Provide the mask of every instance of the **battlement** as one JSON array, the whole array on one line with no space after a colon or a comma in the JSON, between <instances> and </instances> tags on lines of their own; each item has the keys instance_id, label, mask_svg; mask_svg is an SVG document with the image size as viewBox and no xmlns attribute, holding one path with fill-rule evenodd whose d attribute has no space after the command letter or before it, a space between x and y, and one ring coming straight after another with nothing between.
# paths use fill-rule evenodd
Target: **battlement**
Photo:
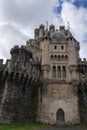
<instances>
[{"instance_id":1,"label":"battlement","mask_svg":"<svg viewBox=\"0 0 87 130\"><path fill-rule=\"evenodd\" d=\"M24 45L18 46L20 45L16 45L11 49L26 49L26 46Z\"/></svg>"},{"instance_id":2,"label":"battlement","mask_svg":"<svg viewBox=\"0 0 87 130\"><path fill-rule=\"evenodd\" d=\"M53 29L54 31L55 29L55 27L52 23L49 27L49 30Z\"/></svg>"},{"instance_id":3,"label":"battlement","mask_svg":"<svg viewBox=\"0 0 87 130\"><path fill-rule=\"evenodd\" d=\"M44 29L45 26L42 24L40 26L39 24L39 29Z\"/></svg>"},{"instance_id":4,"label":"battlement","mask_svg":"<svg viewBox=\"0 0 87 130\"><path fill-rule=\"evenodd\" d=\"M78 64L83 64L81 65L87 64L87 59L85 58L82 59L80 58L79 57Z\"/></svg>"},{"instance_id":5,"label":"battlement","mask_svg":"<svg viewBox=\"0 0 87 130\"><path fill-rule=\"evenodd\" d=\"M38 43L36 39L31 39L30 38L29 43L34 44L34 43Z\"/></svg>"},{"instance_id":6,"label":"battlement","mask_svg":"<svg viewBox=\"0 0 87 130\"><path fill-rule=\"evenodd\" d=\"M35 31L36 34L39 34L39 28L36 28Z\"/></svg>"},{"instance_id":7,"label":"battlement","mask_svg":"<svg viewBox=\"0 0 87 130\"><path fill-rule=\"evenodd\" d=\"M80 73L85 74L83 75L87 74L87 62L86 58L81 59L80 57L77 65L77 71ZM85 78L86 78L86 77L85 76Z\"/></svg>"},{"instance_id":8,"label":"battlement","mask_svg":"<svg viewBox=\"0 0 87 130\"><path fill-rule=\"evenodd\" d=\"M29 39L29 41L26 41L26 46L37 45L39 45L39 41L38 41L35 39Z\"/></svg>"},{"instance_id":9,"label":"battlement","mask_svg":"<svg viewBox=\"0 0 87 130\"><path fill-rule=\"evenodd\" d=\"M0 60L0 65L3 65L3 61L5 60L1 59Z\"/></svg>"},{"instance_id":10,"label":"battlement","mask_svg":"<svg viewBox=\"0 0 87 130\"><path fill-rule=\"evenodd\" d=\"M7 65L10 60L11 59L7 59L4 64L4 59L0 59L0 66Z\"/></svg>"},{"instance_id":11,"label":"battlement","mask_svg":"<svg viewBox=\"0 0 87 130\"><path fill-rule=\"evenodd\" d=\"M6 67L6 65L7 67L10 61L8 58L4 64L4 60L2 59L0 59L0 71L4 71Z\"/></svg>"},{"instance_id":12,"label":"battlement","mask_svg":"<svg viewBox=\"0 0 87 130\"><path fill-rule=\"evenodd\" d=\"M34 32L37 34L39 34L39 33L42 28L42 31L46 31L47 28L50 33L51 30L55 31L55 26L52 24L48 26L48 27L42 24L38 26L40 27L39 28L35 28ZM65 26L59 26L59 28L57 28L57 30L62 31L66 31Z\"/></svg>"},{"instance_id":13,"label":"battlement","mask_svg":"<svg viewBox=\"0 0 87 130\"><path fill-rule=\"evenodd\" d=\"M73 38L76 42L76 39L74 38L69 30L64 27L66 26L59 26L59 28L55 29L55 26L52 24L48 26L47 24L46 26L42 24L38 26L40 27L39 28L35 28L34 32L35 36L34 35L35 39L42 41L46 35L47 31L49 33L48 37L51 37L51 33L52 35L55 31L55 30L59 31L58 30L63 33L64 33L64 34L67 38L71 38L72 39Z\"/></svg>"},{"instance_id":14,"label":"battlement","mask_svg":"<svg viewBox=\"0 0 87 130\"><path fill-rule=\"evenodd\" d=\"M19 52L19 50L24 50L28 52L30 52L30 50L28 50L26 46L23 45L19 46L17 45L13 47L10 51L11 55L12 54L15 52Z\"/></svg>"}]
</instances>

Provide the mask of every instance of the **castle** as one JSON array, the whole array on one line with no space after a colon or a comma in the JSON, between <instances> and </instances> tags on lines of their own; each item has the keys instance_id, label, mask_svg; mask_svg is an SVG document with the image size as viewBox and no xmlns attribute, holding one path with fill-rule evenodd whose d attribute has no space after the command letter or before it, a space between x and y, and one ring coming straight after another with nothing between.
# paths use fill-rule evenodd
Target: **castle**
<instances>
[{"instance_id":1,"label":"castle","mask_svg":"<svg viewBox=\"0 0 87 130\"><path fill-rule=\"evenodd\" d=\"M84 83L86 84L87 80L87 63L86 58L82 61L79 56L80 45L78 41L76 40L68 28L67 31L64 26L60 26L59 29L55 30L55 26L50 24L49 29L44 27L46 26L41 24L38 29L37 27L35 30L34 35L34 39L30 39L30 40L26 42L26 46L15 46L11 49L10 54L11 52L11 60L7 60L6 64L3 64L3 60L1 58L0 63L0 122L5 122L7 123L13 121L28 121L33 118L32 117L33 113L32 109L35 101L37 100L38 104L36 118L39 121L48 123L53 124L73 124L80 123L82 115L80 115L80 113L79 106L80 108L82 102L80 102L78 94L78 88L79 84ZM84 114L86 115L85 119L87 122L87 113ZM85 100L86 105L87 104L87 100ZM86 96L87 92L86 94L85 92L85 98Z\"/></svg>"}]
</instances>

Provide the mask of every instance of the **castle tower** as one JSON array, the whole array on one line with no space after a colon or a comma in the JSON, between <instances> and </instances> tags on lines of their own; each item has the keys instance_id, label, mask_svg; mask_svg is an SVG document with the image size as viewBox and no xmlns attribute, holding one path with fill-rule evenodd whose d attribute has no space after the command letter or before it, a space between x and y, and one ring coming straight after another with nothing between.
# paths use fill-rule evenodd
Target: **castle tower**
<instances>
[{"instance_id":1,"label":"castle tower","mask_svg":"<svg viewBox=\"0 0 87 130\"><path fill-rule=\"evenodd\" d=\"M68 46L67 50L69 55L68 57L69 61L68 59L68 65L70 69L70 70L71 74L70 72L71 78L71 80L78 80L78 75L77 71L76 71L79 58L79 44L77 40L73 37L69 30L68 31L67 35L68 33L67 38ZM69 77L70 77L70 76L69 75Z\"/></svg>"},{"instance_id":2,"label":"castle tower","mask_svg":"<svg viewBox=\"0 0 87 130\"><path fill-rule=\"evenodd\" d=\"M34 39L30 39L26 42L26 46L15 46L11 49L10 54L11 52L11 60L7 60L7 64L3 64L3 60L1 58L0 63L0 81L1 93L0 116L0 123L1 121L5 122L5 118L7 121L14 118L15 119L21 121L21 120L30 121L31 118L32 120L32 116L29 112L29 110L31 111L30 103L30 99L29 95L31 95L31 100L33 95L35 100L36 101L35 92L38 97L38 121L44 122L52 124L57 124L61 125L68 124L75 124L80 123L80 118L84 119L87 121L86 117L87 115L87 111L85 111L86 115L85 117L83 117L84 115L83 110L80 116L79 111L79 105L81 111L84 105L84 111L87 107L83 104L87 103L86 100L87 95L86 95L87 71L87 62L85 58L83 61L79 58L79 53L80 47L79 43L74 37L68 27L68 31L64 26L60 26L57 30L54 25L50 25L49 27L45 28L43 24L42 23L39 27L34 30ZM81 90L79 95L77 90L83 89L78 87L79 82L80 83L85 84L84 92ZM81 101L77 99L80 95L84 97L81 97ZM17 108L17 111L14 110L14 108ZM20 101L20 104L16 102ZM34 103L33 100L32 100L32 104ZM14 117L14 111L15 113L15 118ZM37 90L38 94L36 93ZM25 109L26 106L26 111Z\"/></svg>"},{"instance_id":3,"label":"castle tower","mask_svg":"<svg viewBox=\"0 0 87 130\"><path fill-rule=\"evenodd\" d=\"M70 124L79 123L78 103L77 90L77 85L74 81L74 83L73 85L73 80L75 81L77 78L78 77L76 74L76 68L79 55L78 56L79 52L76 48L77 41L76 43L76 41L68 30L67 29L66 31L64 26L60 26L60 29L55 31L54 27L53 25L50 26L50 30L46 31L46 35L47 34L42 43L42 63L43 79L43 83L42 98L41 103L39 107L40 107L39 115L40 121L49 123L53 124L57 123L58 124Z\"/></svg>"},{"instance_id":4,"label":"castle tower","mask_svg":"<svg viewBox=\"0 0 87 130\"><path fill-rule=\"evenodd\" d=\"M23 69L23 68L27 66L27 62L28 64L30 60L32 57L32 53L25 47L27 46L23 46L19 47L20 46L15 46L11 49L10 54L11 52L11 64L10 68L15 71L19 71Z\"/></svg>"}]
</instances>

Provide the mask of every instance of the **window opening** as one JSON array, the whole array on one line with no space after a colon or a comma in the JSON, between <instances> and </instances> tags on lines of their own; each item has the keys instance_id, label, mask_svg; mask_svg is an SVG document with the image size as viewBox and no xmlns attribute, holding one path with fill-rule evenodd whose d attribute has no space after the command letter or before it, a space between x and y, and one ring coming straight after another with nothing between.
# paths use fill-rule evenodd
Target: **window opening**
<instances>
[{"instance_id":1,"label":"window opening","mask_svg":"<svg viewBox=\"0 0 87 130\"><path fill-rule=\"evenodd\" d=\"M54 46L54 49L57 49L57 46Z\"/></svg>"},{"instance_id":2,"label":"window opening","mask_svg":"<svg viewBox=\"0 0 87 130\"><path fill-rule=\"evenodd\" d=\"M65 78L66 78L66 69L64 65L62 68L62 77Z\"/></svg>"},{"instance_id":3,"label":"window opening","mask_svg":"<svg viewBox=\"0 0 87 130\"><path fill-rule=\"evenodd\" d=\"M62 51L64 48L64 46L61 46Z\"/></svg>"},{"instance_id":4,"label":"window opening","mask_svg":"<svg viewBox=\"0 0 87 130\"><path fill-rule=\"evenodd\" d=\"M53 66L52 71L52 77L55 78L56 76L56 66Z\"/></svg>"},{"instance_id":5,"label":"window opening","mask_svg":"<svg viewBox=\"0 0 87 130\"><path fill-rule=\"evenodd\" d=\"M61 67L59 65L57 69L57 74L58 78L61 78Z\"/></svg>"}]
</instances>

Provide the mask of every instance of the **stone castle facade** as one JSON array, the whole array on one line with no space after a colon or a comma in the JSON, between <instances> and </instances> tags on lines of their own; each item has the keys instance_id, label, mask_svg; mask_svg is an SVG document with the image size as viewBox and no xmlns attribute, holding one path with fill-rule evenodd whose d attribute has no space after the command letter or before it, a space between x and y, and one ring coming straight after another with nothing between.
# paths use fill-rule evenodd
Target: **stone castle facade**
<instances>
[{"instance_id":1,"label":"stone castle facade","mask_svg":"<svg viewBox=\"0 0 87 130\"><path fill-rule=\"evenodd\" d=\"M86 83L87 81L87 63L86 58L82 61L79 56L80 45L78 41L74 38L70 31L71 30L66 30L64 26L60 26L58 30L55 30L55 26L50 24L49 29L44 27L46 26L41 24L38 29L37 27L35 30L34 34L34 39L30 39L30 40L26 42L26 46L20 46L22 47L16 46L10 50L10 54L11 52L11 60L7 60L7 63L4 65L2 60L0 60L0 87L1 91L0 96L0 121L3 122L10 122L16 114L16 116L15 120L21 120L22 118L27 121L30 120L31 117L27 111L32 99L31 100L32 95L34 96L36 89L34 88L38 88L37 96L38 98L38 103L37 120L43 122L54 124L73 124L80 123L81 119L79 109L79 104L78 87L79 83ZM19 108L19 109L14 110L14 106L20 107ZM22 106L27 106L26 109L26 113ZM17 100L19 101L21 105L17 105ZM10 106L13 104L13 107ZM27 104L29 105L25 105L25 103ZM39 84L42 83L42 85Z\"/></svg>"}]
</instances>

